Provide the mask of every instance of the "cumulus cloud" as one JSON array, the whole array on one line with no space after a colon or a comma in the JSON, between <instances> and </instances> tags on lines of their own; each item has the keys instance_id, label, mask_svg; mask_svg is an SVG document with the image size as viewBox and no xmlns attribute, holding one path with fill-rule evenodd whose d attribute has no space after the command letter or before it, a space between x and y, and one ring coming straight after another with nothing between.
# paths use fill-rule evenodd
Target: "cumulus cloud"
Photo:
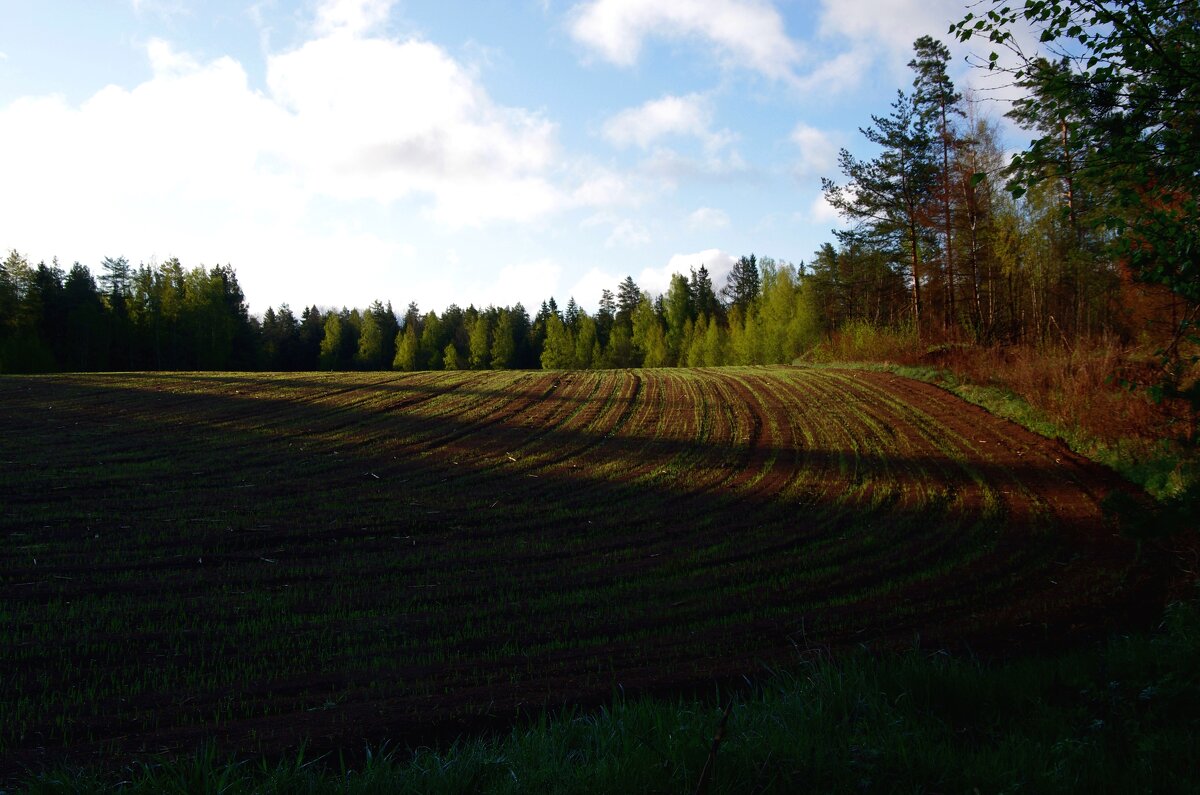
<instances>
[{"instance_id":1,"label":"cumulus cloud","mask_svg":"<svg viewBox=\"0 0 1200 795\"><path fill-rule=\"evenodd\" d=\"M919 37L926 34L941 38L949 45L949 38L945 33L951 22L959 19L965 14L961 0L891 0L883 4L876 0L821 0L820 31L825 35L841 35L856 41L868 41L878 44L903 57L906 63L911 56L912 43Z\"/></svg>"},{"instance_id":2,"label":"cumulus cloud","mask_svg":"<svg viewBox=\"0 0 1200 795\"><path fill-rule=\"evenodd\" d=\"M748 171L747 165L738 152L731 147L738 137L727 129L714 130L712 103L708 97L697 93L683 96L667 95L621 111L608 118L603 127L603 135L611 144L623 148L634 147L648 152L640 167L641 173L657 181L660 187L673 187L680 180L726 178ZM675 138L670 146L665 144Z\"/></svg>"},{"instance_id":3,"label":"cumulus cloud","mask_svg":"<svg viewBox=\"0 0 1200 795\"><path fill-rule=\"evenodd\" d=\"M626 175L573 161L559 149L556 126L542 114L494 102L473 72L440 47L420 39L396 40L373 33L386 19L390 2L336 0L319 5L309 40L290 50L266 54L264 88L252 87L245 68L234 58L203 59L156 38L144 46L152 77L132 87L110 85L79 104L58 95L20 98L0 107L5 144L0 150L0 173L20 190L0 192L0 218L20 235L7 242L34 255L92 262L101 256L127 254L135 260L178 255L190 265L233 262L247 294L300 302L319 296L352 304L372 277L418 269L402 232L388 233L378 223L390 214L446 233L497 224L534 222L573 208L630 206L636 193ZM405 281L459 301L454 285L414 275ZM327 286L330 264L354 261L354 276ZM334 228L334 219L348 211L376 222ZM548 279L549 270L539 265L536 279Z\"/></svg>"},{"instance_id":4,"label":"cumulus cloud","mask_svg":"<svg viewBox=\"0 0 1200 795\"><path fill-rule=\"evenodd\" d=\"M797 79L796 85L802 92L819 92L826 96L849 90L858 86L876 58L878 51L877 47L861 42L854 42L848 49L829 57Z\"/></svg>"},{"instance_id":5,"label":"cumulus cloud","mask_svg":"<svg viewBox=\"0 0 1200 795\"><path fill-rule=\"evenodd\" d=\"M592 267L571 286L566 296L575 298L578 304L586 310L593 313L598 311L602 291L606 289L612 291L615 295L619 282L625 277L616 275L597 267Z\"/></svg>"},{"instance_id":6,"label":"cumulus cloud","mask_svg":"<svg viewBox=\"0 0 1200 795\"><path fill-rule=\"evenodd\" d=\"M468 71L435 44L415 40L403 42L375 38L355 39L334 35L308 42L296 50L269 58L267 80L273 99L289 113L294 125L280 153L296 168L303 170L321 192L344 199L367 198L390 202L417 193L434 197L433 217L450 226L474 225L491 220L527 221L545 214L565 199L549 177L558 157L554 125L535 113L495 105Z\"/></svg>"},{"instance_id":7,"label":"cumulus cloud","mask_svg":"<svg viewBox=\"0 0 1200 795\"><path fill-rule=\"evenodd\" d=\"M320 34L325 35L339 33L353 36L368 33L377 27L387 19L396 0L326 0L318 6L314 28Z\"/></svg>"},{"instance_id":8,"label":"cumulus cloud","mask_svg":"<svg viewBox=\"0 0 1200 795\"><path fill-rule=\"evenodd\" d=\"M720 292L737 258L719 249L713 248L697 252L673 255L664 266L643 268L640 272L619 273L596 267L591 268L572 286L568 295L575 297L580 305L589 311L596 311L602 291L606 289L616 292L619 284L628 275L632 277L640 289L654 296L665 294L670 286L671 277L676 274L688 276L693 268L697 269L702 265L707 268L715 289Z\"/></svg>"},{"instance_id":9,"label":"cumulus cloud","mask_svg":"<svg viewBox=\"0 0 1200 795\"><path fill-rule=\"evenodd\" d=\"M180 15L186 15L189 11L186 0L131 0L131 6L136 14L153 13L165 19Z\"/></svg>"},{"instance_id":10,"label":"cumulus cloud","mask_svg":"<svg viewBox=\"0 0 1200 795\"><path fill-rule=\"evenodd\" d=\"M658 180L662 184L674 187L678 182L691 180L711 182L729 182L756 178L758 175L736 150L726 154L716 153L698 157L686 156L672 149L663 147L655 149L641 166L644 173Z\"/></svg>"},{"instance_id":11,"label":"cumulus cloud","mask_svg":"<svg viewBox=\"0 0 1200 795\"><path fill-rule=\"evenodd\" d=\"M649 38L694 40L712 47L724 65L748 68L773 79L791 79L802 56L802 47L787 35L782 18L771 4L762 0L673 0L669 2L646 2L642 0L591 0L575 5L570 14L570 33L580 44L607 61L622 66L631 66L637 61L645 41Z\"/></svg>"},{"instance_id":12,"label":"cumulus cloud","mask_svg":"<svg viewBox=\"0 0 1200 795\"><path fill-rule=\"evenodd\" d=\"M146 54L153 73L160 77L181 76L198 72L201 66L197 60L190 55L176 50L167 41L157 38L153 38L146 44Z\"/></svg>"},{"instance_id":13,"label":"cumulus cloud","mask_svg":"<svg viewBox=\"0 0 1200 795\"><path fill-rule=\"evenodd\" d=\"M891 0L883 4L875 0L821 0L819 31L822 38L847 40L849 48L828 61L817 70L827 80L838 81L839 76L852 75L857 79L873 61L881 61L895 77L912 80L906 66L913 56L912 45L922 35L930 35L946 44L953 56L949 69L951 78L963 85L970 82L995 88L1007 84L1003 75L988 76L967 66L966 57L973 48L959 43L947 31L950 25L963 17L966 11L961 0ZM1038 36L1025 24L1017 24L1012 31L1018 43L1030 53L1038 49ZM974 40L985 57L991 48L985 41ZM1012 63L1002 47L1000 65ZM808 80L815 82L818 76L815 72Z\"/></svg>"},{"instance_id":14,"label":"cumulus cloud","mask_svg":"<svg viewBox=\"0 0 1200 795\"><path fill-rule=\"evenodd\" d=\"M145 228L128 229L147 197L168 198L176 207L160 206L155 212L184 211L178 202L189 199L218 201L232 208L292 207L317 198L392 202L414 196L432 218L449 226L469 226L494 221L527 221L572 204L584 204L617 188L602 184L574 186L557 184L560 159L554 125L539 114L495 104L468 70L433 43L346 36L383 15L387 2L323 4L320 18L341 24L337 33L314 39L293 50L267 56L265 93L251 88L244 67L229 57L203 62L159 39L150 40L145 51L154 76L131 89L110 85L76 107L58 96L22 98L0 109L7 142L0 153L0 172L25 187L19 202L11 192L1 200L5 217L18 226L39 226L64 215L59 203L79 200L77 216L102 219L98 227L122 229L128 238L145 238Z\"/></svg>"},{"instance_id":15,"label":"cumulus cloud","mask_svg":"<svg viewBox=\"0 0 1200 795\"><path fill-rule=\"evenodd\" d=\"M692 230L708 230L729 227L730 221L728 214L721 210L707 207L701 207L691 213L688 217L688 228Z\"/></svg>"},{"instance_id":16,"label":"cumulus cloud","mask_svg":"<svg viewBox=\"0 0 1200 795\"><path fill-rule=\"evenodd\" d=\"M832 176L837 164L838 148L828 133L801 122L794 127L788 139L797 147L799 158L794 169L797 177L801 179L809 179L822 176Z\"/></svg>"},{"instance_id":17,"label":"cumulus cloud","mask_svg":"<svg viewBox=\"0 0 1200 795\"><path fill-rule=\"evenodd\" d=\"M718 150L733 140L733 135L725 130L714 132L712 128L713 109L710 101L704 96L695 93L684 96L668 95L619 112L610 118L603 126L604 136L613 144L620 147L636 146L645 150L662 138L671 136L694 137L700 140L709 151Z\"/></svg>"},{"instance_id":18,"label":"cumulus cloud","mask_svg":"<svg viewBox=\"0 0 1200 795\"><path fill-rule=\"evenodd\" d=\"M798 213L798 220L821 224L832 223L839 227L847 227L847 221L841 215L826 199L823 193L817 195L813 200L806 213Z\"/></svg>"},{"instance_id":19,"label":"cumulus cloud","mask_svg":"<svg viewBox=\"0 0 1200 795\"><path fill-rule=\"evenodd\" d=\"M632 184L630 178L605 170L598 170L584 176L572 192L570 199L572 205L587 207L609 207L617 205L638 205L642 199L640 187Z\"/></svg>"},{"instance_id":20,"label":"cumulus cloud","mask_svg":"<svg viewBox=\"0 0 1200 795\"><path fill-rule=\"evenodd\" d=\"M621 219L615 226L605 242L605 247L609 248L618 247L636 247L651 242L651 234L645 225L639 222L628 219Z\"/></svg>"},{"instance_id":21,"label":"cumulus cloud","mask_svg":"<svg viewBox=\"0 0 1200 795\"><path fill-rule=\"evenodd\" d=\"M710 248L698 252L673 255L661 273L665 273L664 290L669 284L670 276L675 273L689 275L692 268L698 269L702 265L706 267L715 288L719 292L724 285L731 270L738 258L718 248Z\"/></svg>"},{"instance_id":22,"label":"cumulus cloud","mask_svg":"<svg viewBox=\"0 0 1200 795\"><path fill-rule=\"evenodd\" d=\"M487 287L476 301L477 306L492 304L500 306L507 305L512 306L519 302L529 302L531 297L542 296L543 299L555 295L563 269L558 263L548 257L540 259L507 265L501 268L494 284ZM527 305L532 314L536 307Z\"/></svg>"}]
</instances>

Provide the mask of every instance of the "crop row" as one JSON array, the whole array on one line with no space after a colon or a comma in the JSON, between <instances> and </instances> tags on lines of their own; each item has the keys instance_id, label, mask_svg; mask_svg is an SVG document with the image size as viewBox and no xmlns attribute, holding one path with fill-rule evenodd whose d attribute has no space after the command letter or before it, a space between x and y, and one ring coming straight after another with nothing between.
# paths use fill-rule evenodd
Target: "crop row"
<instances>
[{"instance_id":1,"label":"crop row","mask_svg":"<svg viewBox=\"0 0 1200 795\"><path fill-rule=\"evenodd\" d=\"M1113 479L1046 442L927 386L885 375L795 368L707 370L278 375L136 374L0 379L0 503L0 755L27 761L39 754L184 746L206 736L241 750L278 749L308 738L388 737L403 742L505 721L521 710L602 699L612 692L682 687L753 672L815 645L926 643L992 645L1043 642L1137 610L1150 596L1126 545L1106 531L1098 505Z\"/></svg>"}]
</instances>

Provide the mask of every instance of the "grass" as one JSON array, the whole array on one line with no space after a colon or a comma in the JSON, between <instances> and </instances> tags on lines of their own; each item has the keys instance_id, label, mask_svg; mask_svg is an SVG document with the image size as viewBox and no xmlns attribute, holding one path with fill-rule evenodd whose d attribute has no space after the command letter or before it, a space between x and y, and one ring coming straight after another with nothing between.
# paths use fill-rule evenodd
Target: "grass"
<instances>
[{"instance_id":1,"label":"grass","mask_svg":"<svg viewBox=\"0 0 1200 795\"><path fill-rule=\"evenodd\" d=\"M1045 437L1062 439L1073 451L1113 469L1157 499L1166 500L1184 493L1200 480L1200 468L1194 451L1165 439L1152 440L1129 436L1099 436L1077 423L1066 422L1031 403L1007 387L966 382L952 370L937 367L890 364L865 365L858 363L843 363L836 366L851 366L884 371L937 385L968 401Z\"/></svg>"},{"instance_id":2,"label":"grass","mask_svg":"<svg viewBox=\"0 0 1200 795\"><path fill-rule=\"evenodd\" d=\"M132 793L454 793L469 792L524 793L696 792L722 710L720 705L731 699L732 708L709 792L1160 792L1195 792L1200 762L1200 613L1194 603L1173 603L1156 635L1113 638L1102 648L988 664L918 648L899 655L875 656L863 650L832 660L819 655L733 694L677 701L614 698L612 706L590 712L567 710L499 736L463 739L444 749L369 748L355 761L327 756L309 760L302 752L278 762L225 759L210 747L188 759L146 761L108 776L62 769L21 783L29 793L79 793L109 789Z\"/></svg>"},{"instance_id":3,"label":"grass","mask_svg":"<svg viewBox=\"0 0 1200 795\"><path fill-rule=\"evenodd\" d=\"M1197 452L1197 409L1182 399L1155 399L1153 388L1161 381L1161 362L1149 350L1103 338L1080 340L1069 346L1060 344L998 346L991 347L962 344L929 344L918 339L910 330L891 331L853 324L805 358L826 365L881 369L941 386L958 396L1049 438L1060 438L1074 451L1113 469L1160 500L1179 498L1200 485L1200 457ZM1195 365L1183 379L1185 386L1200 376Z\"/></svg>"}]
</instances>

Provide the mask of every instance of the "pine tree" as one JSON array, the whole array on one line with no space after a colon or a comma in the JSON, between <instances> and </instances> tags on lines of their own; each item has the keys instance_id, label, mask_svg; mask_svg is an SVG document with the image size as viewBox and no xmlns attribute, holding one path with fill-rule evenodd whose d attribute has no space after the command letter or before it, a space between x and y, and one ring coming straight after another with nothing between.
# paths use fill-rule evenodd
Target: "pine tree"
<instances>
[{"instance_id":1,"label":"pine tree","mask_svg":"<svg viewBox=\"0 0 1200 795\"><path fill-rule=\"evenodd\" d=\"M872 116L874 127L860 129L863 135L883 151L871 161L860 161L843 148L839 155L839 166L849 182L839 185L828 179L822 179L822 188L827 202L856 225L853 229L834 232L844 242L863 240L892 257L896 264L907 263L911 293L911 315L918 329L922 327L923 314L922 283L925 278L922 262L930 245L923 221L924 211L936 187L936 168L931 158L931 140L928 129L911 96L899 92L888 117Z\"/></svg>"},{"instance_id":2,"label":"pine tree","mask_svg":"<svg viewBox=\"0 0 1200 795\"><path fill-rule=\"evenodd\" d=\"M940 147L941 162L934 199L940 210L942 225L942 248L945 276L945 303L944 324L947 328L958 321L955 305L957 285L955 271L952 216L951 154L957 144L957 136L953 124L953 116L964 117L960 104L962 97L956 90L946 71L950 58L950 52L944 44L927 35L917 39L914 44L916 56L908 65L916 74L913 84L915 106L927 124L935 131Z\"/></svg>"}]
</instances>

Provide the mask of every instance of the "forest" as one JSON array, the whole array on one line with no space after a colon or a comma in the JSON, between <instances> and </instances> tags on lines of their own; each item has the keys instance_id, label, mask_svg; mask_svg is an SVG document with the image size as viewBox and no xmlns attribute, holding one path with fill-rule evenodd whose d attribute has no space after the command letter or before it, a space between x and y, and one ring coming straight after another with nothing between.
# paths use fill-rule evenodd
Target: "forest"
<instances>
[{"instance_id":1,"label":"forest","mask_svg":"<svg viewBox=\"0 0 1200 795\"><path fill-rule=\"evenodd\" d=\"M1194 340L1200 293L1197 265L1198 121L1197 12L1193 4L1165 2L1116 7L1091 20L1086 3L1066 14L1045 3L1039 20L1054 59L1025 56L1011 34L1011 12L996 8L977 19L971 14L948 31L963 41L986 36L998 51L981 68L1006 70L1024 93L1007 114L1034 138L1028 150L1007 159L997 120L982 110L986 103L959 90L949 77L950 51L931 35L914 42L911 83L860 131L874 157L864 159L843 148L839 156L840 177L821 180L825 198L849 224L804 262L749 255L739 258L724 285L714 285L706 267L673 276L666 294L650 295L629 277L600 296L596 314L549 297L532 315L523 305L422 312L414 302L401 313L380 299L364 308L275 307L252 317L232 266L186 268L176 259L135 267L122 257L105 257L96 276L85 265L33 264L14 249L0 265L0 372L119 370L280 370L569 369L789 363L834 335L880 329L916 349L945 344L1072 346L1090 338L1145 345L1162 357L1166 374L1179 381L1187 362L1180 346Z\"/></svg>"}]
</instances>

